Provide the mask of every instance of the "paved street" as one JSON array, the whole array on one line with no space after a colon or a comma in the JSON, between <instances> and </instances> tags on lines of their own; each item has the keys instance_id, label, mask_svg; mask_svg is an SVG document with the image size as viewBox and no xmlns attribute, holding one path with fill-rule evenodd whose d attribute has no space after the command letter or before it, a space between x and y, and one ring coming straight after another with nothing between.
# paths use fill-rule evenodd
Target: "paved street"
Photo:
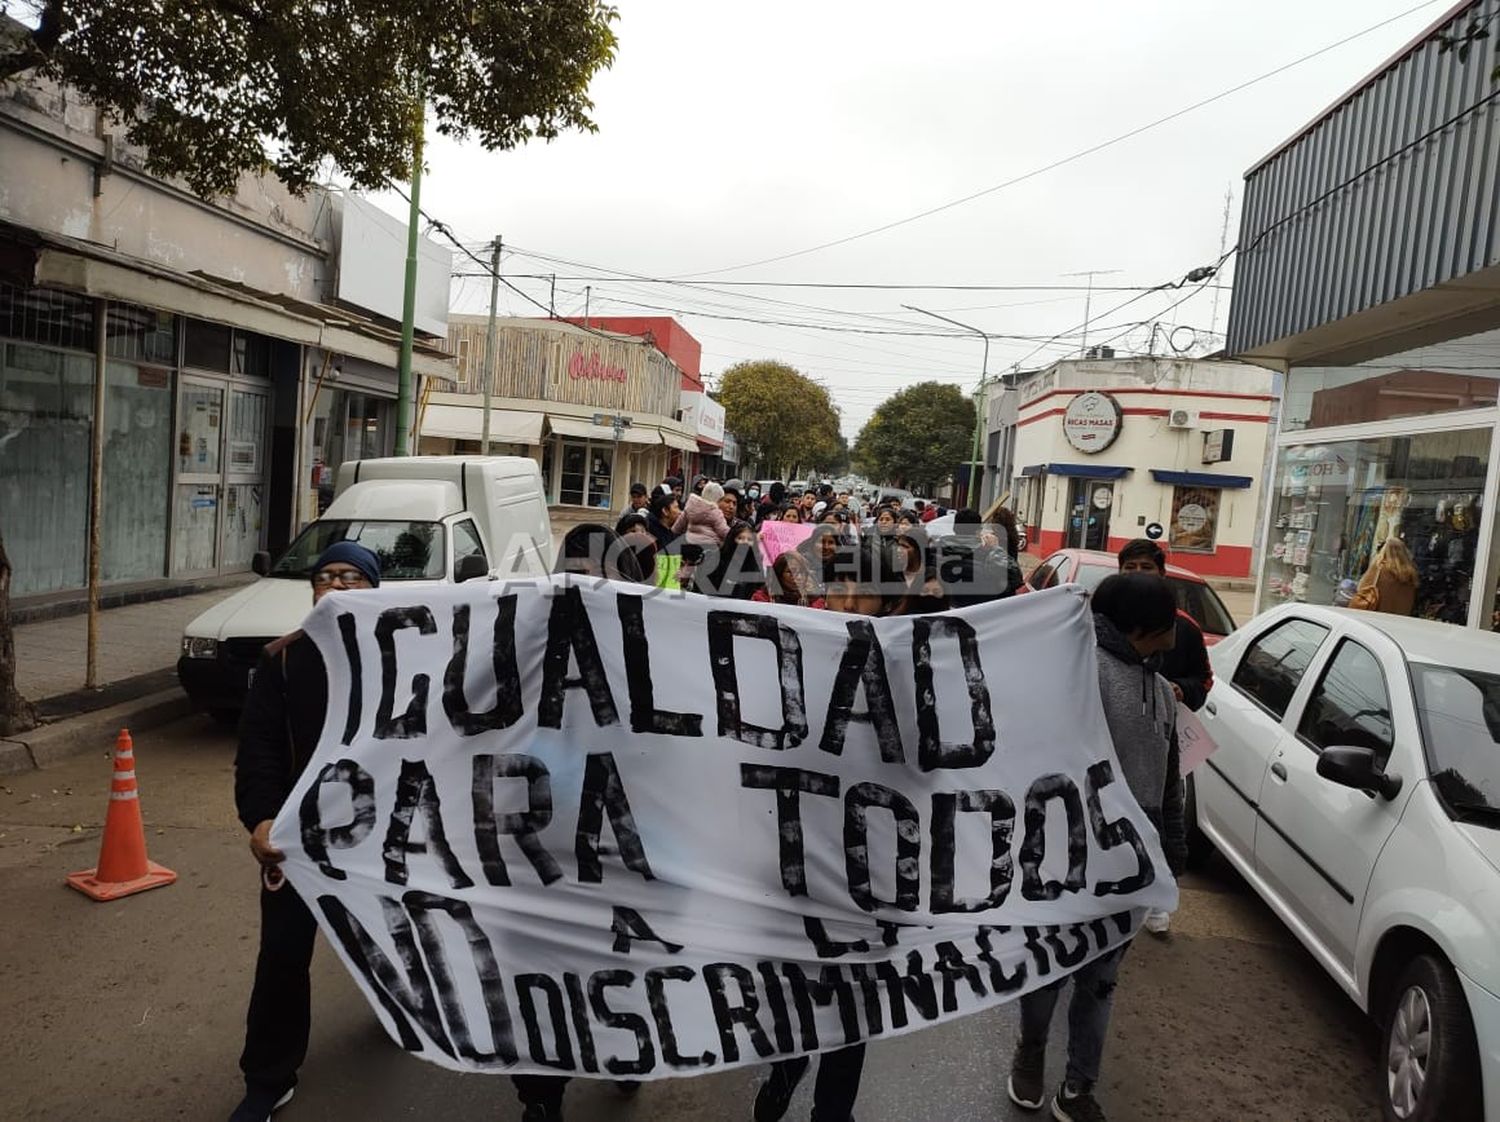
<instances>
[{"instance_id":1,"label":"paved street","mask_svg":"<svg viewBox=\"0 0 1500 1122\"><path fill-rule=\"evenodd\" d=\"M232 739L200 717L139 737L137 759L152 858L178 871L178 884L114 904L94 904L61 885L65 873L94 864L109 778L108 746L56 768L7 779L0 789L0 874L8 894L0 918L0 989L7 997L0 1038L8 1075L0 1084L0 1117L11 1119L213 1119L226 1117L238 1094L237 1058L254 953L256 878L230 803ZM1308 1120L1335 1121L1376 1118L1374 1032L1286 932L1231 874L1218 865L1188 879L1171 941L1143 936L1126 961L1101 1095L1114 1120ZM454 1075L403 1055L389 1042L333 955L323 946L314 961L314 1036L297 1099L277 1119L517 1119L520 1112L505 1080ZM863 1121L1022 1119L1004 1098L1004 1080L1016 1024L1010 1007L872 1046L857 1115ZM607 1084L578 1083L568 1093L570 1120L745 1119L760 1069L646 1086L634 1100L620 1099ZM789 1117L806 1119L810 1101L804 1087ZM1055 1048L1049 1071L1061 1072L1062 1056Z\"/></svg>"}]
</instances>

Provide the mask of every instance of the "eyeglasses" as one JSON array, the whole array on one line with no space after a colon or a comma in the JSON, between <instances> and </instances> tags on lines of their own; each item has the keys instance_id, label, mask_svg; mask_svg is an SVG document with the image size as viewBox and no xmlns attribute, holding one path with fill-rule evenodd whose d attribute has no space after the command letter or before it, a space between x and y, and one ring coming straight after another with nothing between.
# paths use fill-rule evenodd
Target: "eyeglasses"
<instances>
[{"instance_id":1,"label":"eyeglasses","mask_svg":"<svg viewBox=\"0 0 1500 1122\"><path fill-rule=\"evenodd\" d=\"M320 588L327 587L337 582L344 588L370 587L370 582L364 574L356 569L341 569L335 570L325 569L314 573L311 579L314 586Z\"/></svg>"}]
</instances>

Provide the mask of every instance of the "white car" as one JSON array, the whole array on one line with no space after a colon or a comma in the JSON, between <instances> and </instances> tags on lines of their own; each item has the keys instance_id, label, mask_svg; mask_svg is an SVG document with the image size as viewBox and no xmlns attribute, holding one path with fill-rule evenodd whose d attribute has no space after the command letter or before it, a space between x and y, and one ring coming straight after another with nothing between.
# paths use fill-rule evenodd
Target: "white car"
<instances>
[{"instance_id":1,"label":"white car","mask_svg":"<svg viewBox=\"0 0 1500 1122\"><path fill-rule=\"evenodd\" d=\"M1381 1091L1385 1118L1423 1122L1500 1121L1500 635L1378 613L1289 604L1260 615L1212 648L1215 683L1200 717L1219 747L1190 778L1189 819L1220 850L1346 992L1377 1021L1383 1034Z\"/></svg>"}]
</instances>

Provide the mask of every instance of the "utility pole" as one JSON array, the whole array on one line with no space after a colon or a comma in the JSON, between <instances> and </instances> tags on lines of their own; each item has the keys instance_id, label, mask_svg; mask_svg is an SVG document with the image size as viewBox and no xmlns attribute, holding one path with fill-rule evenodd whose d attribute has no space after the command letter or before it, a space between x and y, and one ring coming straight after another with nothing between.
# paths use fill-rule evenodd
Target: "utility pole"
<instances>
[{"instance_id":1,"label":"utility pole","mask_svg":"<svg viewBox=\"0 0 1500 1122\"><path fill-rule=\"evenodd\" d=\"M484 401L481 446L482 456L490 455L491 427L491 407L497 347L496 328L498 291L500 280L499 272L503 239L498 234L492 242L491 273L491 292L486 339L484 382Z\"/></svg>"},{"instance_id":2,"label":"utility pole","mask_svg":"<svg viewBox=\"0 0 1500 1122\"><path fill-rule=\"evenodd\" d=\"M398 391L395 454L399 457L409 455L413 405L412 380L412 356L414 340L414 321L417 279L417 264L420 212L420 194L423 152L425 104L420 83L417 87L413 112L413 151L403 305L402 330L398 366Z\"/></svg>"},{"instance_id":3,"label":"utility pole","mask_svg":"<svg viewBox=\"0 0 1500 1122\"><path fill-rule=\"evenodd\" d=\"M989 335L981 329L913 305L901 305L906 309L938 319L979 335L984 343L981 378L975 393L976 420L965 497L967 504L973 508L976 491L975 483L979 468L979 455L981 436L986 420L986 406L988 375Z\"/></svg>"},{"instance_id":4,"label":"utility pole","mask_svg":"<svg viewBox=\"0 0 1500 1122\"><path fill-rule=\"evenodd\" d=\"M1063 276L1082 276L1087 278L1085 309L1082 331L1082 344L1079 357L1087 358L1087 345L1088 329L1091 316L1091 302L1093 278L1098 275L1108 275L1118 273L1122 270L1113 269L1111 270L1097 270L1065 274Z\"/></svg>"},{"instance_id":5,"label":"utility pole","mask_svg":"<svg viewBox=\"0 0 1500 1122\"><path fill-rule=\"evenodd\" d=\"M591 285L587 285L585 288L584 329L589 330L591 290Z\"/></svg>"},{"instance_id":6,"label":"utility pole","mask_svg":"<svg viewBox=\"0 0 1500 1122\"><path fill-rule=\"evenodd\" d=\"M549 303L549 318L556 319L556 304L555 300L556 292L556 274L552 273L550 280Z\"/></svg>"}]
</instances>

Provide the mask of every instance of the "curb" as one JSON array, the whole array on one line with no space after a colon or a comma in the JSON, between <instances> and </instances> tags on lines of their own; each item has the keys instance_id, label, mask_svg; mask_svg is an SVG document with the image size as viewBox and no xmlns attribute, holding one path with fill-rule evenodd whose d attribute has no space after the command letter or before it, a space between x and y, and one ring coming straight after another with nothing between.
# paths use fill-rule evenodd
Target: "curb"
<instances>
[{"instance_id":1,"label":"curb","mask_svg":"<svg viewBox=\"0 0 1500 1122\"><path fill-rule=\"evenodd\" d=\"M105 750L113 744L115 734L123 727L129 727L133 733L158 727L189 715L192 711L191 701L180 689L174 688L146 695L118 705L43 725L25 734L0 741L0 776L15 774L53 765L72 756L92 749Z\"/></svg>"}]
</instances>

